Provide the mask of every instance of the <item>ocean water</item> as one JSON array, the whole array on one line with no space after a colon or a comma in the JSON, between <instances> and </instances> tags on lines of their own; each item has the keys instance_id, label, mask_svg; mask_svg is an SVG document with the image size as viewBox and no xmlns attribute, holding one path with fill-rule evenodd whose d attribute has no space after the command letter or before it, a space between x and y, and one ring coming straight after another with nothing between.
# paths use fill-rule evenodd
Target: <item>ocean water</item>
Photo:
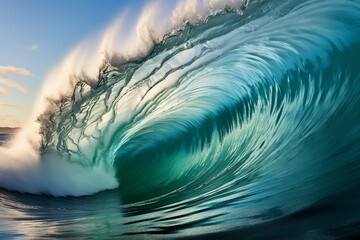
<instances>
[{"instance_id":1,"label":"ocean water","mask_svg":"<svg viewBox=\"0 0 360 240\"><path fill-rule=\"evenodd\" d=\"M99 42L80 44L49 77L34 112L34 119L0 148L0 238L7 239L300 239L360 239L360 49L360 1L356 0L208 1L152 2L134 15L130 25L120 16L99 38ZM131 27L124 31L121 24Z\"/></svg>"},{"instance_id":2,"label":"ocean water","mask_svg":"<svg viewBox=\"0 0 360 240\"><path fill-rule=\"evenodd\" d=\"M10 140L10 135L8 134L0 134L0 146L6 143Z\"/></svg>"}]
</instances>

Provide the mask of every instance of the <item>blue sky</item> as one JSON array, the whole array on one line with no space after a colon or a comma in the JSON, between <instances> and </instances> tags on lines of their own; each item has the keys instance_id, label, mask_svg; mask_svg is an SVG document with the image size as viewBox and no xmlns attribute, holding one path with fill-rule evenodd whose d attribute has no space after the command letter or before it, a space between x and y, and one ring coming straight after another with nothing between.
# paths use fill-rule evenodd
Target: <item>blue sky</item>
<instances>
[{"instance_id":1,"label":"blue sky","mask_svg":"<svg viewBox=\"0 0 360 240\"><path fill-rule=\"evenodd\" d=\"M41 88L45 77L64 57L72 48L85 39L99 33L124 9L130 4L134 5L136 1L109 0L105 1L85 0L67 0L57 1L35 0L30 1L24 0L1 0L0 5L0 117L0 126L19 126L31 113L32 105Z\"/></svg>"}]
</instances>

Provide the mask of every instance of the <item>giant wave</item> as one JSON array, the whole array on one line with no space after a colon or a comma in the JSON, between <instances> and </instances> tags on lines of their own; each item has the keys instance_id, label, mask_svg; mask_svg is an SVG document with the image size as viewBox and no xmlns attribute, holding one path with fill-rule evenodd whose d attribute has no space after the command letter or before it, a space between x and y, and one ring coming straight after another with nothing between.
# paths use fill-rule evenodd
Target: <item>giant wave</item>
<instances>
[{"instance_id":1,"label":"giant wave","mask_svg":"<svg viewBox=\"0 0 360 240\"><path fill-rule=\"evenodd\" d=\"M134 26L125 30L126 13L119 17L96 42L80 44L50 77L34 113L34 119L7 147L1 149L0 185L6 189L32 193L44 193L56 196L79 196L115 188L125 204L158 212L165 219L163 210L181 209L186 219L187 209L196 206L196 223L216 219L233 227L244 210L281 208L281 216L296 211L347 187L359 185L360 164L359 160L360 122L360 77L358 57L360 53L360 5L359 1L218 1L204 1L180 1L176 3L154 2L145 7ZM214 220L212 231L217 231L218 223Z\"/></svg>"}]
</instances>

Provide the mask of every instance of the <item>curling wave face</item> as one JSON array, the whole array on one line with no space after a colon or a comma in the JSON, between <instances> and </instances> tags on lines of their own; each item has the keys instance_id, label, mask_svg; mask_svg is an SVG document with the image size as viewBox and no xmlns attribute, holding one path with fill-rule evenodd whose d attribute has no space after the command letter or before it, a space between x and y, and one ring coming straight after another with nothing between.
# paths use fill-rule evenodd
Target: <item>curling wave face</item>
<instances>
[{"instance_id":1,"label":"curling wave face","mask_svg":"<svg viewBox=\"0 0 360 240\"><path fill-rule=\"evenodd\" d=\"M55 195L79 195L116 187L127 216L135 221L127 223L124 231L129 234L146 233L176 233L189 235L188 227L192 226L191 234L231 229L276 218L300 210L340 190L358 185L360 170L360 126L360 71L358 57L360 53L360 1L241 1L231 6L225 5L213 14L204 13L197 19L192 18L176 31L165 31L161 40L152 39L152 45L135 57L109 53L95 81L85 75L74 77L72 90L51 100L38 118L41 135L39 150L40 161L57 162L91 174L98 171L96 188L81 193L83 185L71 190L48 187L27 190L18 185L3 186L14 190L49 193ZM164 224L160 229L150 229L155 222ZM177 8L189 2L183 1Z\"/></svg>"},{"instance_id":2,"label":"curling wave face","mask_svg":"<svg viewBox=\"0 0 360 240\"><path fill-rule=\"evenodd\" d=\"M54 107L40 117L42 125L42 155L52 152L59 153L71 161L87 167L100 164L115 168L121 191L128 195L139 195L143 197L148 193L156 197L178 189L194 191L193 186L201 186L207 182L215 189L230 181L252 179L271 170L295 164L294 171L298 171L304 160L309 164L323 164L329 156L325 149L315 148L310 141L320 142L331 149L340 147L331 138L346 138L352 127L357 127L355 118L347 131L332 127L335 135L329 136L328 124L340 124L330 119L345 105L346 109L342 116L358 104L356 83L357 77L356 49L359 33L349 22L359 21L357 14L349 11L359 6L355 3L339 4L330 1L325 8L319 3L305 3L295 8L289 3L278 7L278 13L257 13L247 16L240 15L236 12L225 12L196 26L187 25L179 35L170 37L155 47L147 57L116 67L106 63L101 70L98 84L94 89L83 82L78 82L72 95L64 97L54 103ZM267 8L269 4L262 3L255 7ZM341 14L341 20L332 17ZM238 184L230 184L233 188Z\"/></svg>"}]
</instances>

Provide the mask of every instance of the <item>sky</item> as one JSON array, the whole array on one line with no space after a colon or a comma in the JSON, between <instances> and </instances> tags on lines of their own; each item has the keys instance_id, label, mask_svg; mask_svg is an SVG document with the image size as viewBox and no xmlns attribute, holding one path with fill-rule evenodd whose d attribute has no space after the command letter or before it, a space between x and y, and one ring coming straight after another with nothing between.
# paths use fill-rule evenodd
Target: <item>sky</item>
<instances>
[{"instance_id":1,"label":"sky","mask_svg":"<svg viewBox=\"0 0 360 240\"><path fill-rule=\"evenodd\" d=\"M108 0L104 1L98 0L66 0L56 1L34 0L1 0L0 7L0 127L19 127L31 114L33 105L46 77L76 45L87 38L100 33L107 26L126 8L131 4L137 4L133 0Z\"/></svg>"}]
</instances>

